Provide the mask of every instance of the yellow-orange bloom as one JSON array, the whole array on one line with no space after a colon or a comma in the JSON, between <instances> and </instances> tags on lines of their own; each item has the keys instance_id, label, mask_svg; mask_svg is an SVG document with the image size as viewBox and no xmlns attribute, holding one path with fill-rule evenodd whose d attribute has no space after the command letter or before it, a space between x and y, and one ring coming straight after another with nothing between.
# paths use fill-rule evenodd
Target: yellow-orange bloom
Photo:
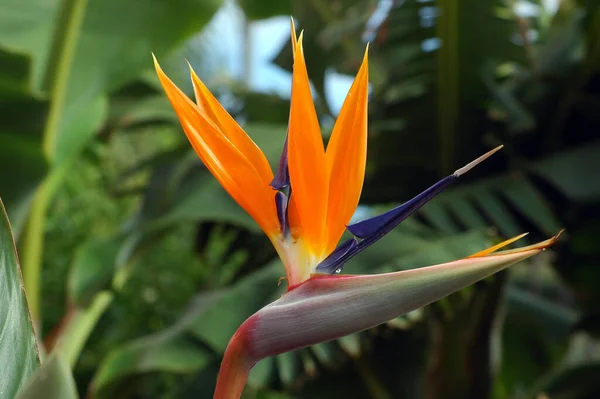
<instances>
[{"instance_id":1,"label":"yellow-orange bloom","mask_svg":"<svg viewBox=\"0 0 600 399\"><path fill-rule=\"evenodd\" d=\"M156 72L190 142L200 158L231 196L250 214L272 241L283 259L289 284L295 285L307 279L319 263L333 251L358 204L364 178L366 159L368 80L368 57L366 51L361 67L344 103L332 134L328 147L325 151L311 92L302 43L302 32L298 40L292 25L292 44L294 48L294 62L287 146L289 175L293 192L285 209L291 234L287 238L278 217L275 198L276 192L270 185L274 176L268 161L262 152L210 92L190 67L196 100L195 104L166 76L155 57Z\"/></svg>"}]
</instances>

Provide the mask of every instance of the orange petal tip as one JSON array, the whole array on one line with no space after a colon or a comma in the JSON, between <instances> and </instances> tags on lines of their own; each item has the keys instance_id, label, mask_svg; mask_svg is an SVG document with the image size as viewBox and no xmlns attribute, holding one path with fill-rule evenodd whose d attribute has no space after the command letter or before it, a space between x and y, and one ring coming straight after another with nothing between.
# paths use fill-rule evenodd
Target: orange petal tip
<instances>
[{"instance_id":1,"label":"orange petal tip","mask_svg":"<svg viewBox=\"0 0 600 399\"><path fill-rule=\"evenodd\" d=\"M490 254L491 256L502 255L524 252L532 250L536 250L541 251L545 250L556 243L561 235L566 229L561 229L557 234L550 238L544 241L531 245L514 249L506 250Z\"/></svg>"},{"instance_id":2,"label":"orange petal tip","mask_svg":"<svg viewBox=\"0 0 600 399\"><path fill-rule=\"evenodd\" d=\"M468 258L472 258L486 256L504 247L509 245L514 242L528 235L530 233L524 233L519 235L499 243L491 247L468 256Z\"/></svg>"}]
</instances>

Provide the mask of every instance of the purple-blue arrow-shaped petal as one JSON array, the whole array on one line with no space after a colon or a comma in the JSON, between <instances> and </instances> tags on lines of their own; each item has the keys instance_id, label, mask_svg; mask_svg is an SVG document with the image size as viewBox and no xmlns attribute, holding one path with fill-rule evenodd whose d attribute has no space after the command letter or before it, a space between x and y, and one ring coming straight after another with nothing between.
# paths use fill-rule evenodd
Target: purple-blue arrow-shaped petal
<instances>
[{"instance_id":1,"label":"purple-blue arrow-shaped petal","mask_svg":"<svg viewBox=\"0 0 600 399\"><path fill-rule=\"evenodd\" d=\"M278 191L275 198L276 206L277 213L281 228L283 237L287 236L289 229L289 225L287 208L288 206L289 198L284 192Z\"/></svg>"},{"instance_id":2,"label":"purple-blue arrow-shaped petal","mask_svg":"<svg viewBox=\"0 0 600 399\"><path fill-rule=\"evenodd\" d=\"M340 271L346 261L377 241L384 236L409 216L446 188L459 177L490 156L503 147L499 146L461 168L457 170L451 175L446 177L430 187L412 199L397 207L382 214L348 226L347 228L359 241L352 239L341 244L326 258L315 268L318 272L330 274ZM355 245L349 241L356 241Z\"/></svg>"},{"instance_id":3,"label":"purple-blue arrow-shaped petal","mask_svg":"<svg viewBox=\"0 0 600 399\"><path fill-rule=\"evenodd\" d=\"M281 190L290 186L290 181L288 165L288 135L287 133L279 163L274 178L270 184L271 187L277 190Z\"/></svg>"},{"instance_id":4,"label":"purple-blue arrow-shaped petal","mask_svg":"<svg viewBox=\"0 0 600 399\"><path fill-rule=\"evenodd\" d=\"M373 235L382 236L386 234L409 216L451 184L458 176L450 175L430 187L412 199L382 214L347 226L347 228L356 238L365 239Z\"/></svg>"},{"instance_id":5,"label":"purple-blue arrow-shaped petal","mask_svg":"<svg viewBox=\"0 0 600 399\"><path fill-rule=\"evenodd\" d=\"M341 271L344 263L352 257L368 247L384 236L401 222L442 191L452 183L458 176L450 175L435 184L409 201L389 211L382 214L348 226L346 227L354 236L360 240L353 239L346 241L341 244L326 258L315 268L318 272L330 274Z\"/></svg>"},{"instance_id":6,"label":"purple-blue arrow-shaped petal","mask_svg":"<svg viewBox=\"0 0 600 399\"><path fill-rule=\"evenodd\" d=\"M344 258L347 254L355 249L359 243L354 237L345 241L341 244L324 260L317 266L317 271L328 274L335 274L340 267L337 260Z\"/></svg>"}]
</instances>

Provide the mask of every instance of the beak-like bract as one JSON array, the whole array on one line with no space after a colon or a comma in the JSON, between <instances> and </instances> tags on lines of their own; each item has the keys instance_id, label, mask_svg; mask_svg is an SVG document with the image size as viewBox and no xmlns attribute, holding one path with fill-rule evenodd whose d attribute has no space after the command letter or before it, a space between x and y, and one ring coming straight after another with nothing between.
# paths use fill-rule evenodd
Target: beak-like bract
<instances>
[{"instance_id":1,"label":"beak-like bract","mask_svg":"<svg viewBox=\"0 0 600 399\"><path fill-rule=\"evenodd\" d=\"M244 322L230 342L232 348L244 347L242 359L236 360L244 366L236 370L222 369L217 385L216 398L238 398L242 391L234 392L230 383L240 376L245 376L256 362L264 358L311 345L335 339L370 328L427 305L504 269L515 263L535 255L555 243L561 232L556 236L537 244L522 248L493 253L498 249L511 243L516 239L511 239L467 258L443 264L404 271L374 275L327 275L315 276L288 292L278 300L264 307Z\"/></svg>"}]
</instances>

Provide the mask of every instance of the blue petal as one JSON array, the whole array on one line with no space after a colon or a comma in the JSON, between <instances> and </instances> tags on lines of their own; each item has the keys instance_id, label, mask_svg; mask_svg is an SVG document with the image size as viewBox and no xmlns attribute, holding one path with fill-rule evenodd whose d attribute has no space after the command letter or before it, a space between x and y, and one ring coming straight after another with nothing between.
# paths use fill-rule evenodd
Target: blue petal
<instances>
[{"instance_id":1,"label":"blue petal","mask_svg":"<svg viewBox=\"0 0 600 399\"><path fill-rule=\"evenodd\" d=\"M451 175L438 182L407 202L382 214L348 226L347 229L355 236L362 239L375 235L380 235L382 236L386 234L418 209L450 185L457 177L455 175Z\"/></svg>"},{"instance_id":2,"label":"blue petal","mask_svg":"<svg viewBox=\"0 0 600 399\"><path fill-rule=\"evenodd\" d=\"M479 157L438 182L409 201L381 215L347 226L347 229L357 238L354 240L356 244L347 241L338 246L326 259L317 266L316 270L325 273L329 273L340 272L345 262L381 238L409 216L446 188L455 180L462 175L466 173L498 151L504 146L500 145Z\"/></svg>"},{"instance_id":3,"label":"blue petal","mask_svg":"<svg viewBox=\"0 0 600 399\"><path fill-rule=\"evenodd\" d=\"M275 198L277 213L281 228L283 236L287 236L289 229L288 213L287 211L289 200L288 196L282 192L278 191Z\"/></svg>"},{"instance_id":4,"label":"blue petal","mask_svg":"<svg viewBox=\"0 0 600 399\"><path fill-rule=\"evenodd\" d=\"M317 271L323 273L329 274L333 274L337 272L340 267L338 260L344 257L348 253L354 250L358 244L358 241L354 238L345 241L341 244L324 260L317 266Z\"/></svg>"},{"instance_id":5,"label":"blue petal","mask_svg":"<svg viewBox=\"0 0 600 399\"><path fill-rule=\"evenodd\" d=\"M286 137L282 152L276 173L273 180L270 184L271 187L277 190L282 190L290 185L290 180L288 166L288 134L286 134Z\"/></svg>"},{"instance_id":6,"label":"blue petal","mask_svg":"<svg viewBox=\"0 0 600 399\"><path fill-rule=\"evenodd\" d=\"M316 270L323 273L329 273L340 272L345 262L377 241L394 228L401 222L442 191L452 183L458 176L454 174L441 180L426 190L407 202L381 215L347 226L347 228L359 241L353 239L345 242L340 245L323 261L317 266Z\"/></svg>"}]
</instances>

